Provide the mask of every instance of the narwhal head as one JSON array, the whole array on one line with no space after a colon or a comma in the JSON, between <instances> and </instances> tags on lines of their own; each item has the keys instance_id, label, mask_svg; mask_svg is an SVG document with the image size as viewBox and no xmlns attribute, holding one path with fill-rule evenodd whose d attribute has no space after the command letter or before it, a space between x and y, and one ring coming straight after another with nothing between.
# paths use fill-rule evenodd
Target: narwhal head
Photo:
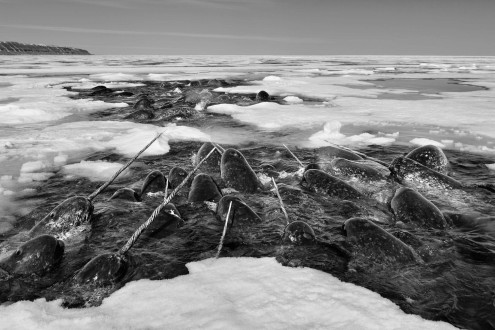
<instances>
[{"instance_id":1,"label":"narwhal head","mask_svg":"<svg viewBox=\"0 0 495 330\"><path fill-rule=\"evenodd\" d=\"M42 275L53 268L62 259L64 252L64 243L61 241L50 235L40 235L24 243L8 256L4 259L0 261L0 267L11 274L24 275L33 274Z\"/></svg>"},{"instance_id":2,"label":"narwhal head","mask_svg":"<svg viewBox=\"0 0 495 330\"><path fill-rule=\"evenodd\" d=\"M75 196L67 199L56 207L46 216L33 227L30 232L31 237L41 234L51 234L58 237L63 236L68 232L82 225L88 224L92 216L94 207L90 200L88 198L80 196Z\"/></svg>"}]
</instances>

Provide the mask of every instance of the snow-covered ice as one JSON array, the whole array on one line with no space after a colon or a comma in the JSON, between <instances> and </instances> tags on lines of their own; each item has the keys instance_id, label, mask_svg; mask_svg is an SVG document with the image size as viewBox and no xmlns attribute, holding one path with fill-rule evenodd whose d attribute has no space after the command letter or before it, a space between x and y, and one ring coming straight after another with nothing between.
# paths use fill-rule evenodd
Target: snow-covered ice
<instances>
[{"instance_id":1,"label":"snow-covered ice","mask_svg":"<svg viewBox=\"0 0 495 330\"><path fill-rule=\"evenodd\" d=\"M2 321L0 328L9 329L70 329L74 330L81 329L398 329L456 329L452 325L442 322L427 321L418 316L404 313L396 305L373 292L353 284L342 282L329 274L308 268L289 268L278 264L274 258L223 258L206 260L187 264L190 274L171 279L158 281L144 280L130 283L104 300L102 306L82 309L63 309L58 301L46 302L43 298L32 302L18 302L8 306L0 306Z\"/></svg>"},{"instance_id":2,"label":"snow-covered ice","mask_svg":"<svg viewBox=\"0 0 495 330\"><path fill-rule=\"evenodd\" d=\"M122 166L122 164L102 161L83 161L74 164L64 165L60 172L69 178L78 177L85 177L93 181L106 181L110 179ZM122 179L130 175L130 169L126 169L119 175L118 179Z\"/></svg>"},{"instance_id":3,"label":"snow-covered ice","mask_svg":"<svg viewBox=\"0 0 495 330\"><path fill-rule=\"evenodd\" d=\"M411 140L410 143L421 146L429 145L433 145L441 148L445 148L445 146L443 143L433 140L425 138L415 138Z\"/></svg>"},{"instance_id":4,"label":"snow-covered ice","mask_svg":"<svg viewBox=\"0 0 495 330\"><path fill-rule=\"evenodd\" d=\"M351 145L358 146L374 144L375 145L389 145L396 141L396 139L399 135L399 133L387 134L375 135L368 133L363 133L358 135L346 136L340 132L342 125L339 121L332 121L325 124L322 130L312 135L309 139L313 147L317 147L333 145Z\"/></svg>"}]
</instances>

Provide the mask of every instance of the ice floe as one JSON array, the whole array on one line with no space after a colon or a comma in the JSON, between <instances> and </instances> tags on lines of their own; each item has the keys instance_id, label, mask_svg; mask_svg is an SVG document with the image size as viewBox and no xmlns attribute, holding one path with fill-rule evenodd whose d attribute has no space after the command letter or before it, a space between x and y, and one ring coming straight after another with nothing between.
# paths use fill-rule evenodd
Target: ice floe
<instances>
[{"instance_id":1,"label":"ice floe","mask_svg":"<svg viewBox=\"0 0 495 330\"><path fill-rule=\"evenodd\" d=\"M421 146L429 145L433 145L441 148L445 148L446 147L444 144L437 141L425 138L415 138L411 140L410 143Z\"/></svg>"},{"instance_id":2,"label":"ice floe","mask_svg":"<svg viewBox=\"0 0 495 330\"><path fill-rule=\"evenodd\" d=\"M373 145L389 145L395 142L397 137L399 136L399 133L389 134L381 133L376 135L368 133L364 133L356 135L346 136L340 132L342 125L339 121L332 121L326 123L321 131L318 132L309 137L312 146L318 147L336 144L341 145L351 145L358 146L375 144Z\"/></svg>"},{"instance_id":3,"label":"ice floe","mask_svg":"<svg viewBox=\"0 0 495 330\"><path fill-rule=\"evenodd\" d=\"M418 316L404 313L399 307L376 293L350 283L345 283L326 273L308 268L291 268L280 265L272 258L221 258L188 263L189 274L172 279L159 281L143 280L130 283L104 300L102 306L82 309L66 309L61 307L59 300L50 302L40 299L33 302L21 301L8 306L0 306L3 327L7 329L70 329L74 330L102 328L109 329L157 329L162 328L177 329L181 328L196 329L304 329L308 328L343 329L456 329L448 323L425 320Z\"/></svg>"},{"instance_id":4,"label":"ice floe","mask_svg":"<svg viewBox=\"0 0 495 330\"><path fill-rule=\"evenodd\" d=\"M61 172L63 174L68 178L71 179L75 177L84 177L89 179L92 181L106 181L110 179L122 166L122 164L103 161L83 161L73 164L65 165L62 167ZM127 169L119 175L118 180L123 179L129 176L131 171L130 169Z\"/></svg>"}]
</instances>

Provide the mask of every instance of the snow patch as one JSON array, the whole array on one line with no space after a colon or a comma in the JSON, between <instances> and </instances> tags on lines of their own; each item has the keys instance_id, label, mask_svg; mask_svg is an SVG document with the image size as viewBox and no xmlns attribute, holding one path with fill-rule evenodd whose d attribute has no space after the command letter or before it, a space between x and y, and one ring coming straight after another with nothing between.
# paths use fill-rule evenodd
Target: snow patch
<instances>
[{"instance_id":1,"label":"snow patch","mask_svg":"<svg viewBox=\"0 0 495 330\"><path fill-rule=\"evenodd\" d=\"M249 106L240 106L233 104L221 104L209 106L206 111L231 115L234 119L251 124L255 125L262 129L269 130L279 130L285 127L291 126L301 129L313 128L323 122L346 119L347 115L338 110L334 111L325 107L320 107L308 106L301 104L294 104L282 105L272 102L264 102ZM300 115L304 112L304 116Z\"/></svg>"},{"instance_id":2,"label":"snow patch","mask_svg":"<svg viewBox=\"0 0 495 330\"><path fill-rule=\"evenodd\" d=\"M61 300L48 302L42 299L31 302L24 301L0 307L2 326L8 329L73 329L194 329L310 329L456 329L448 323L425 320L418 316L404 313L397 305L369 290L340 280L326 273L308 268L289 268L278 264L274 258L219 258L186 264L191 274L161 281L143 280L130 283L104 300L102 306L82 309L65 309L60 306Z\"/></svg>"},{"instance_id":3,"label":"snow patch","mask_svg":"<svg viewBox=\"0 0 495 330\"><path fill-rule=\"evenodd\" d=\"M280 81L283 79L277 76L268 76L264 78L263 81Z\"/></svg>"},{"instance_id":4,"label":"snow patch","mask_svg":"<svg viewBox=\"0 0 495 330\"><path fill-rule=\"evenodd\" d=\"M437 141L425 138L415 138L411 140L410 143L417 145L423 146L428 145L432 145L436 146L440 148L445 148L445 146L444 144Z\"/></svg>"},{"instance_id":5,"label":"snow patch","mask_svg":"<svg viewBox=\"0 0 495 330\"><path fill-rule=\"evenodd\" d=\"M146 76L146 80L157 81L161 81L166 80L172 76L174 75L170 74L163 74L151 73Z\"/></svg>"},{"instance_id":6,"label":"snow patch","mask_svg":"<svg viewBox=\"0 0 495 330\"><path fill-rule=\"evenodd\" d=\"M389 145L396 141L399 134L398 132L391 134L386 134L380 133L381 136L368 133L363 133L358 135L346 136L340 132L342 125L339 121L332 121L325 124L322 131L320 131L312 135L309 139L313 145L318 147L336 144L343 145Z\"/></svg>"},{"instance_id":7,"label":"snow patch","mask_svg":"<svg viewBox=\"0 0 495 330\"><path fill-rule=\"evenodd\" d=\"M62 168L61 173L65 175L67 179L72 179L74 177L85 177L93 181L106 181L110 179L124 164L101 161L81 161L80 163L65 165ZM117 179L117 180L125 178L130 175L130 171L131 170L127 169L121 173Z\"/></svg>"},{"instance_id":8,"label":"snow patch","mask_svg":"<svg viewBox=\"0 0 495 330\"><path fill-rule=\"evenodd\" d=\"M288 96L283 99L286 103L293 104L303 103L303 100L300 98L296 96Z\"/></svg>"},{"instance_id":9,"label":"snow patch","mask_svg":"<svg viewBox=\"0 0 495 330\"><path fill-rule=\"evenodd\" d=\"M118 73L101 73L99 74L93 74L88 77L92 80L105 81L130 81L141 80L143 79L134 74Z\"/></svg>"}]
</instances>

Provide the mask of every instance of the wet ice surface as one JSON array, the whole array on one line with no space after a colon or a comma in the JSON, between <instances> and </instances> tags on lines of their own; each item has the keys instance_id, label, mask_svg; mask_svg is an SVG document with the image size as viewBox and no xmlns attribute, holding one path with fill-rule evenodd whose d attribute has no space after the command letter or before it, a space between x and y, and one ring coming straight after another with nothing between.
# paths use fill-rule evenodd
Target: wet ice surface
<instances>
[{"instance_id":1,"label":"wet ice surface","mask_svg":"<svg viewBox=\"0 0 495 330\"><path fill-rule=\"evenodd\" d=\"M80 255L66 268L68 273L56 274L59 284L35 293L50 299L63 298L77 306L81 294L68 284L69 270L75 271L94 255L119 248L151 213L159 201L151 196L142 203L106 201L118 187L137 186L149 170L160 169L165 173L176 164L191 169L190 158L202 143L178 142L183 140L212 141L241 148L257 172L274 167L280 183L298 186L299 178L291 175L299 166L280 146L287 143L306 164L313 159L312 148L335 143L349 146L387 162L420 144L441 144L454 166L453 177L468 185L493 183L493 144L491 107L494 63L493 58L321 58L176 58L76 57L70 64L49 57L40 59L34 68L24 69L26 59L3 58L0 94L0 110L6 119L0 131L0 232L7 238L17 231L28 229L62 200L71 195L88 195L99 186L103 166L124 162L160 131L168 132L162 139L95 203L96 223L88 246L81 252L70 250L68 256ZM444 320L461 327L482 328L493 327L493 225L488 221L471 228L451 228L445 233L416 230L410 244L421 251L433 251L426 264L395 267L370 263L359 258L353 261L349 271L342 256L321 248L299 248L279 245L284 222L273 193L240 195L261 214L266 224L228 236L222 256L272 256L284 265L309 267L325 271L345 281L369 288L396 303L403 310L429 319ZM205 205L186 205L183 197L176 202L187 223L184 228L160 241L145 239L131 250L138 265L127 280L170 278L187 273L185 263L213 257L223 227ZM227 92L230 101L212 101L196 117L162 121L158 118L134 123L123 118L132 113L137 93L148 92L158 107L178 95L172 92L178 87L161 81L212 79L228 79L223 86L197 87L198 93L207 87L215 98ZM377 212L368 205L361 205L357 214L348 214L344 202L306 193L285 200L291 219L308 221L320 240L346 245L340 230L342 222L351 215L376 216ZM462 194L432 192L429 197L444 211L475 211L477 216L494 216L491 195L482 189L471 199ZM89 96L89 89L103 84L117 92L132 91L134 96ZM374 188L358 182L350 182L385 204L392 191L377 196ZM273 96L271 102L254 102L254 94L263 88ZM112 289L90 298L95 301L110 293ZM28 309L46 307L26 304L17 306ZM196 89L185 85L179 87L183 92ZM385 226L391 233L401 231L393 226ZM13 112L14 107L26 112L20 116ZM280 296L286 306L292 298ZM332 319L320 323L332 327ZM248 274L241 282L257 276ZM278 270L269 268L275 278ZM64 86L80 93L64 90Z\"/></svg>"}]
</instances>

